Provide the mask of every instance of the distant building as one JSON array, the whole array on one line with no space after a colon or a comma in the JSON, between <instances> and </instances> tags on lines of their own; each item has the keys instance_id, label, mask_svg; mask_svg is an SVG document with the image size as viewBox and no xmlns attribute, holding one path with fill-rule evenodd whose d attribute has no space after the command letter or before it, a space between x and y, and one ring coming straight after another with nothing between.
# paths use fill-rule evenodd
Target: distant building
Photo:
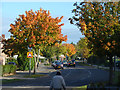
<instances>
[{"instance_id":1,"label":"distant building","mask_svg":"<svg viewBox=\"0 0 120 90\"><path fill-rule=\"evenodd\" d=\"M64 55L60 55L59 57L61 61L63 61L65 57Z\"/></svg>"},{"instance_id":2,"label":"distant building","mask_svg":"<svg viewBox=\"0 0 120 90\"><path fill-rule=\"evenodd\" d=\"M5 60L7 57L7 55L1 52L3 51L2 46L3 48L2 40L5 39L5 35L3 33L1 37L0 35L0 65L5 65Z\"/></svg>"}]
</instances>

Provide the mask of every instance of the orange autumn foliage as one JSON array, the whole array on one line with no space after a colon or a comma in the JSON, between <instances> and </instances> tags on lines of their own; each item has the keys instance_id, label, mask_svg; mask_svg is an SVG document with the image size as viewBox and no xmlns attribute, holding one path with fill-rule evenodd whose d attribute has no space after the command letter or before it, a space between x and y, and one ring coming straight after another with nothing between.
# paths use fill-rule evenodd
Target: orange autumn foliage
<instances>
[{"instance_id":1,"label":"orange autumn foliage","mask_svg":"<svg viewBox=\"0 0 120 90\"><path fill-rule=\"evenodd\" d=\"M66 55L71 57L73 55L76 53L76 50L73 44L64 43L62 46L66 48Z\"/></svg>"},{"instance_id":2,"label":"orange autumn foliage","mask_svg":"<svg viewBox=\"0 0 120 90\"><path fill-rule=\"evenodd\" d=\"M46 10L43 10L41 7L40 10L33 12L33 10L27 11L25 11L25 14L27 15L22 14L24 15L19 15L19 18L16 19L15 24L12 24L10 25L11 29L9 31L17 42L15 43L23 44L27 44L25 45L35 47L35 45L45 46L46 45L53 45L58 41L62 42L63 41L67 41L67 35L63 36L63 34L61 34L61 26L65 25L63 24L59 24L61 21L63 17L63 16L59 18L60 17L54 18L53 19L50 15L50 12ZM16 40L16 38L18 39L20 40Z\"/></svg>"}]
</instances>

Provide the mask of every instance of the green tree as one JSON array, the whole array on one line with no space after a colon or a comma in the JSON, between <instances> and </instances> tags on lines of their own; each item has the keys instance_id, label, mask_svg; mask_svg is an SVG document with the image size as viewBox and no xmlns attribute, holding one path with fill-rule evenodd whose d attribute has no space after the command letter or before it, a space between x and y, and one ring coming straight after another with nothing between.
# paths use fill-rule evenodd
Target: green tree
<instances>
[{"instance_id":1,"label":"green tree","mask_svg":"<svg viewBox=\"0 0 120 90\"><path fill-rule=\"evenodd\" d=\"M78 3L74 3L75 9L73 9L72 13L74 13L74 15L73 17L69 19L71 23L71 24L75 24L79 28L83 35L85 35L86 38L88 43L89 48L92 49L93 53L99 56L107 56L108 59L109 57L110 65L110 74L109 83L112 84L113 66L113 62L112 57L115 56L120 56L120 37L120 16L119 18L120 12L120 2L81 2L80 4Z\"/></svg>"},{"instance_id":2,"label":"green tree","mask_svg":"<svg viewBox=\"0 0 120 90\"><path fill-rule=\"evenodd\" d=\"M51 60L51 59L55 54L55 50L56 52L55 47L56 46L46 46L48 47L43 47L41 51L42 55L47 58L49 59L50 62Z\"/></svg>"},{"instance_id":3,"label":"green tree","mask_svg":"<svg viewBox=\"0 0 120 90\"><path fill-rule=\"evenodd\" d=\"M79 56L83 58L88 58L90 54L89 53L90 49L88 49L87 43L86 39L82 38L78 41L78 42L76 46L77 52L77 56Z\"/></svg>"}]
</instances>

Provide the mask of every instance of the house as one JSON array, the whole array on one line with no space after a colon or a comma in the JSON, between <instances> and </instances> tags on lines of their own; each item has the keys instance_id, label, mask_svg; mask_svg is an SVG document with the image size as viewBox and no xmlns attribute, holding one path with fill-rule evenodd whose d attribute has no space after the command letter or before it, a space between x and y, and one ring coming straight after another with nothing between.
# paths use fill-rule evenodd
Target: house
<instances>
[{"instance_id":1,"label":"house","mask_svg":"<svg viewBox=\"0 0 120 90\"><path fill-rule=\"evenodd\" d=\"M5 60L7 57L7 55L1 52L3 51L2 46L3 48L2 40L5 39L5 35L3 33L1 37L0 35L0 65L5 65Z\"/></svg>"}]
</instances>

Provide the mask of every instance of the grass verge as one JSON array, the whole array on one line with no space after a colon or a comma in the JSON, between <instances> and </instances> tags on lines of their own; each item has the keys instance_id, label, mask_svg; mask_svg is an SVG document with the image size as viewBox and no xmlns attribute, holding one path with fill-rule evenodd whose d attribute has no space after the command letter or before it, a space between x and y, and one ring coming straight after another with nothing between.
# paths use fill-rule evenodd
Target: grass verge
<instances>
[{"instance_id":1,"label":"grass verge","mask_svg":"<svg viewBox=\"0 0 120 90\"><path fill-rule=\"evenodd\" d=\"M52 64L43 64L46 66L50 66Z\"/></svg>"},{"instance_id":2,"label":"grass verge","mask_svg":"<svg viewBox=\"0 0 120 90\"><path fill-rule=\"evenodd\" d=\"M79 65L84 66L92 66L85 63L79 62Z\"/></svg>"},{"instance_id":3,"label":"grass verge","mask_svg":"<svg viewBox=\"0 0 120 90\"><path fill-rule=\"evenodd\" d=\"M34 74L32 75L25 75L24 78L36 78L46 76L48 75L40 74Z\"/></svg>"},{"instance_id":4,"label":"grass verge","mask_svg":"<svg viewBox=\"0 0 120 90\"><path fill-rule=\"evenodd\" d=\"M23 81L20 79L4 79L3 81L2 79L2 84L11 83L19 81Z\"/></svg>"},{"instance_id":5,"label":"grass verge","mask_svg":"<svg viewBox=\"0 0 120 90\"><path fill-rule=\"evenodd\" d=\"M83 85L85 86L80 86L72 90L87 90L87 85Z\"/></svg>"},{"instance_id":6,"label":"grass verge","mask_svg":"<svg viewBox=\"0 0 120 90\"><path fill-rule=\"evenodd\" d=\"M115 76L113 82L115 86L120 86L120 72L119 71L115 71L117 72L114 72Z\"/></svg>"}]
</instances>

